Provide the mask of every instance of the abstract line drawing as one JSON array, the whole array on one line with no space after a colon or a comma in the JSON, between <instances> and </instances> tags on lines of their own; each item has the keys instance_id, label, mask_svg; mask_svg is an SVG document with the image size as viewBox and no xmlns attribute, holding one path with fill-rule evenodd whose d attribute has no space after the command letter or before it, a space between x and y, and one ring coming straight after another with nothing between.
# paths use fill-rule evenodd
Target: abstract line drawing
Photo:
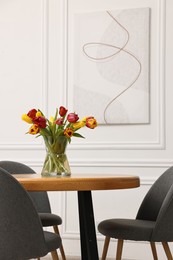
<instances>
[{"instance_id":1,"label":"abstract line drawing","mask_svg":"<svg viewBox=\"0 0 173 260\"><path fill-rule=\"evenodd\" d=\"M80 36L79 44L74 43L76 47L80 47L80 54L77 55L78 58L75 67L81 66L75 77L75 89L76 93L74 96L79 92L78 98L74 98L75 110L79 109L86 110L94 109L96 116L102 124L134 124L149 123L149 70L148 66L149 46L149 8L139 8L120 11L108 11L92 14L78 15L78 24L82 21L84 32L94 30L90 37L89 35L82 40L82 35L81 36L82 27L76 29ZM87 22L91 19L93 23L98 19L99 22L105 20L106 26L100 34L99 40L95 41L94 28L91 27L87 28ZM92 93L95 98L95 103L91 97ZM140 97L140 103L135 99ZM100 83L100 87L94 84ZM91 76L92 80L87 80ZM85 101L83 106L81 101ZM90 67L94 68L91 72ZM88 96L88 106L87 103L87 94ZM131 22L132 16L134 22ZM115 116L118 111L119 115ZM92 90L89 85L91 83ZM93 71L96 72L94 76ZM99 100L101 104L99 107ZM87 84L83 81L86 80ZM89 92L87 89L89 86Z\"/></svg>"}]
</instances>

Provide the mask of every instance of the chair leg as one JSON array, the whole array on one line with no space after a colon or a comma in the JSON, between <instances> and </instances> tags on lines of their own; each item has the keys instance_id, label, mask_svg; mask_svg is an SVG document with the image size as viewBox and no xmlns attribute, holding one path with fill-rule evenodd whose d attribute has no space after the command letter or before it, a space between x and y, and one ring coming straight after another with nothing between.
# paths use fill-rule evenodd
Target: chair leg
<instances>
[{"instance_id":1,"label":"chair leg","mask_svg":"<svg viewBox=\"0 0 173 260\"><path fill-rule=\"evenodd\" d=\"M166 254L168 260L173 260L173 259L169 246L167 242L162 242L163 247Z\"/></svg>"},{"instance_id":2,"label":"chair leg","mask_svg":"<svg viewBox=\"0 0 173 260\"><path fill-rule=\"evenodd\" d=\"M66 260L65 252L64 251L63 244L61 244L60 249L59 247L61 254L62 260ZM53 226L54 232L59 235L60 235L59 229L57 225L55 226Z\"/></svg>"},{"instance_id":3,"label":"chair leg","mask_svg":"<svg viewBox=\"0 0 173 260\"><path fill-rule=\"evenodd\" d=\"M101 260L105 260L106 258L107 253L110 240L110 237L105 237L104 246L102 255Z\"/></svg>"},{"instance_id":4,"label":"chair leg","mask_svg":"<svg viewBox=\"0 0 173 260\"><path fill-rule=\"evenodd\" d=\"M118 239L117 250L116 256L116 260L121 260L122 254L123 244L124 240L122 239Z\"/></svg>"},{"instance_id":5,"label":"chair leg","mask_svg":"<svg viewBox=\"0 0 173 260\"><path fill-rule=\"evenodd\" d=\"M59 258L56 250L51 252L52 258L54 260L59 260Z\"/></svg>"},{"instance_id":6,"label":"chair leg","mask_svg":"<svg viewBox=\"0 0 173 260\"><path fill-rule=\"evenodd\" d=\"M150 244L153 256L154 260L158 260L158 258L155 244L154 242L150 242Z\"/></svg>"}]
</instances>

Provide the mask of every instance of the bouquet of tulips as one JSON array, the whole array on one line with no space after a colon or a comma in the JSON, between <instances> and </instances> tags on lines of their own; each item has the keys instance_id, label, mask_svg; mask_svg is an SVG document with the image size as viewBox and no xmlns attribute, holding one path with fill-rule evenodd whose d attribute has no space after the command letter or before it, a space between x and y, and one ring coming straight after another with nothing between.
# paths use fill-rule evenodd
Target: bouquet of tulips
<instances>
[{"instance_id":1,"label":"bouquet of tulips","mask_svg":"<svg viewBox=\"0 0 173 260\"><path fill-rule=\"evenodd\" d=\"M71 138L72 137L79 137L84 138L83 136L76 132L81 128L85 126L91 129L93 129L97 126L97 122L95 118L92 116L82 118L84 119L79 120L78 114L74 113L66 113L69 111L64 107L62 106L58 109L56 109L56 112L54 117L50 117L50 119L47 119L42 112L38 109L38 110L34 109L30 110L27 114L23 114L22 117L23 120L31 125L28 132L27 133L40 136L41 135L44 137L51 137L55 140L58 136L65 136L70 144Z\"/></svg>"}]
</instances>

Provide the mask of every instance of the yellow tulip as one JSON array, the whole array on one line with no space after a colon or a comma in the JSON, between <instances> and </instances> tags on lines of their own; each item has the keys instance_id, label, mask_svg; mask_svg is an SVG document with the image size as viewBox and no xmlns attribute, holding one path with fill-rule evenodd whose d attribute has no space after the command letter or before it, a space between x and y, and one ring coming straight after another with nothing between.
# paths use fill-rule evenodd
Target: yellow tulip
<instances>
[{"instance_id":1,"label":"yellow tulip","mask_svg":"<svg viewBox=\"0 0 173 260\"><path fill-rule=\"evenodd\" d=\"M53 125L54 122L54 117L52 115L49 120Z\"/></svg>"},{"instance_id":2,"label":"yellow tulip","mask_svg":"<svg viewBox=\"0 0 173 260\"><path fill-rule=\"evenodd\" d=\"M72 124L74 130L79 129L85 126L85 121L80 121Z\"/></svg>"},{"instance_id":3,"label":"yellow tulip","mask_svg":"<svg viewBox=\"0 0 173 260\"><path fill-rule=\"evenodd\" d=\"M37 117L43 116L41 112L39 111L37 111L36 116Z\"/></svg>"},{"instance_id":4,"label":"yellow tulip","mask_svg":"<svg viewBox=\"0 0 173 260\"><path fill-rule=\"evenodd\" d=\"M23 114L22 116L22 120L23 120L28 123L30 124L34 123L32 122L32 118L30 118L27 114Z\"/></svg>"},{"instance_id":5,"label":"yellow tulip","mask_svg":"<svg viewBox=\"0 0 173 260\"><path fill-rule=\"evenodd\" d=\"M83 117L81 121L85 123L86 123L86 121L87 117L84 117L84 119Z\"/></svg>"}]
</instances>

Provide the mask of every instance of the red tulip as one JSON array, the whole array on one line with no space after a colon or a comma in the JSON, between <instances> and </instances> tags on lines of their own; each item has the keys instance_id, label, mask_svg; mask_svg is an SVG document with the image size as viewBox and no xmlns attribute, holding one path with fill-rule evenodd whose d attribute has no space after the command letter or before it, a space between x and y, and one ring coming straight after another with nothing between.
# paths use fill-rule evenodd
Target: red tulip
<instances>
[{"instance_id":1,"label":"red tulip","mask_svg":"<svg viewBox=\"0 0 173 260\"><path fill-rule=\"evenodd\" d=\"M38 125L38 127L42 128L46 128L47 124L46 126L46 121L45 117L41 116L39 117L37 117L33 119L34 124Z\"/></svg>"},{"instance_id":2,"label":"red tulip","mask_svg":"<svg viewBox=\"0 0 173 260\"><path fill-rule=\"evenodd\" d=\"M64 107L62 105L59 109L59 115L62 117L64 117L66 114L68 110Z\"/></svg>"},{"instance_id":3,"label":"red tulip","mask_svg":"<svg viewBox=\"0 0 173 260\"><path fill-rule=\"evenodd\" d=\"M36 117L37 110L35 109L33 109L29 111L27 115L28 116L33 119Z\"/></svg>"},{"instance_id":4,"label":"red tulip","mask_svg":"<svg viewBox=\"0 0 173 260\"><path fill-rule=\"evenodd\" d=\"M69 113L71 114L68 114L67 118L68 122L73 123L77 122L79 118L77 114L73 113Z\"/></svg>"},{"instance_id":5,"label":"red tulip","mask_svg":"<svg viewBox=\"0 0 173 260\"><path fill-rule=\"evenodd\" d=\"M59 125L63 125L63 118L58 118L55 122L55 124Z\"/></svg>"}]
</instances>

